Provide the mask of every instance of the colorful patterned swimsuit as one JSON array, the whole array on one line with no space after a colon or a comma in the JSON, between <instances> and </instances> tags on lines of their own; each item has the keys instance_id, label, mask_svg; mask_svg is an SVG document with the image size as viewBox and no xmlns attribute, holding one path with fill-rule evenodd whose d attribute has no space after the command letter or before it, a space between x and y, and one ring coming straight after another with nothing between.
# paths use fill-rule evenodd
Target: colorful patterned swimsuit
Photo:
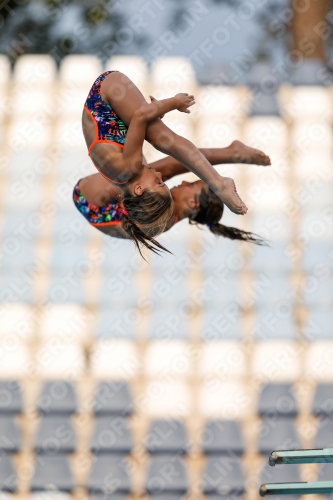
<instances>
[{"instance_id":1,"label":"colorful patterned swimsuit","mask_svg":"<svg viewBox=\"0 0 333 500\"><path fill-rule=\"evenodd\" d=\"M95 205L88 202L82 194L79 188L79 180L74 189L73 194L73 200L76 207L81 213L88 221L91 225L96 226L102 226L121 225L120 218L123 212L120 202L109 203L105 205L100 207Z\"/></svg>"},{"instance_id":2,"label":"colorful patterned swimsuit","mask_svg":"<svg viewBox=\"0 0 333 500\"><path fill-rule=\"evenodd\" d=\"M89 156L93 146L98 143L111 143L120 147L123 148L128 128L117 115L111 106L103 100L100 94L101 90L101 85L104 80L112 71L106 71L99 76L95 81L89 93L85 104L84 109L93 121L95 129L95 138L89 147L88 152ZM94 162L97 169L105 179L115 184L125 184L129 181L119 182L114 180L104 175Z\"/></svg>"}]
</instances>

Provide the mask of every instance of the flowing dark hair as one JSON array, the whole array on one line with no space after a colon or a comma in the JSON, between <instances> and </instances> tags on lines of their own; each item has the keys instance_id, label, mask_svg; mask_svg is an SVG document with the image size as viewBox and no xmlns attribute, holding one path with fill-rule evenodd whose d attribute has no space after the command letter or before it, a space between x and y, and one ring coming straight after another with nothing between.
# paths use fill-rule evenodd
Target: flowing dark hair
<instances>
[{"instance_id":1,"label":"flowing dark hair","mask_svg":"<svg viewBox=\"0 0 333 500\"><path fill-rule=\"evenodd\" d=\"M162 250L170 253L167 249L154 239L154 236L161 234L164 230L168 221L172 214L173 205L171 194L159 194L146 189L140 196L133 195L128 189L125 189L120 196L120 199L124 209L121 219L122 227L131 240L134 242L142 257L141 245L158 254Z\"/></svg>"},{"instance_id":2,"label":"flowing dark hair","mask_svg":"<svg viewBox=\"0 0 333 500\"><path fill-rule=\"evenodd\" d=\"M267 242L259 236L254 233L231 227L219 223L219 222L223 214L224 209L224 205L215 193L209 188L203 188L200 193L199 198L200 207L196 215L190 218L189 222L192 224L202 224L207 225L212 233L217 236L222 236L234 240L238 240L250 242L259 245L267 245Z\"/></svg>"}]
</instances>

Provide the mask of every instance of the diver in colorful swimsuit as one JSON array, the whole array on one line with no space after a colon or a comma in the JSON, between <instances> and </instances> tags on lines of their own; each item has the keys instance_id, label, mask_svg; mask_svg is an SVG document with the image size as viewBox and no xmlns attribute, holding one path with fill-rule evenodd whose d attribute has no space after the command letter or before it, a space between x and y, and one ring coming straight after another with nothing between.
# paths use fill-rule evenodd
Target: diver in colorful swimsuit
<instances>
[{"instance_id":1,"label":"diver in colorful swimsuit","mask_svg":"<svg viewBox=\"0 0 333 500\"><path fill-rule=\"evenodd\" d=\"M220 220L224 211L224 205L215 194L200 180L193 182L184 181L170 190L173 202L173 212L164 230L168 230L179 221L187 218L191 224L200 224L208 226L211 232L218 236L246 241L262 245L263 240L252 233L221 224ZM112 185L103 178L100 174L96 173L82 179L75 186L73 196L75 205L89 223L104 233L116 238L127 238L126 234L122 229L121 220L122 206L119 200L120 189ZM202 153L206 156L212 164L231 163L236 155L242 153L242 158L245 163L249 163L255 150L238 141L234 141L229 147L221 148L200 149ZM166 181L178 175L186 173L187 169L169 156L150 165L162 175L162 180Z\"/></svg>"},{"instance_id":2,"label":"diver in colorful swimsuit","mask_svg":"<svg viewBox=\"0 0 333 500\"><path fill-rule=\"evenodd\" d=\"M124 209L121 218L123 229L136 244L143 244L152 250L155 245L161 248L152 237L163 231L172 212L172 200L168 189L158 172L143 163L142 146L145 138L161 151L168 153L200 177L230 209L239 214L246 214L246 207L237 194L232 179L221 177L205 157L191 142L179 136L166 127L159 117L174 109L189 113L189 107L194 104L194 97L187 94L177 94L175 97L158 101L151 97L152 102L148 104L133 83L121 72L105 72L97 78L87 98L82 119L83 130L90 156L96 167L106 180L120 187L122 191L121 200ZM258 150L255 154L255 162L264 165L269 164L269 158Z\"/></svg>"}]
</instances>

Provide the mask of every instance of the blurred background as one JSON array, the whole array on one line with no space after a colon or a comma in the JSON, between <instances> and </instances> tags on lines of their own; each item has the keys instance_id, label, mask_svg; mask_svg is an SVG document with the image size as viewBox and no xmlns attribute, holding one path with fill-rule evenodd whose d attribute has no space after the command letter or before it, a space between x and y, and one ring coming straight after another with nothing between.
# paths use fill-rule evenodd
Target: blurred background
<instances>
[{"instance_id":1,"label":"blurred background","mask_svg":"<svg viewBox=\"0 0 333 500\"><path fill-rule=\"evenodd\" d=\"M311 465L268 468L268 454L275 449L333 447L333 277L332 61L333 5L327 0L267 0L245 1L193 0L43 1L7 0L0 4L0 205L0 500L19 498L41 500L151 498L155 500L201 499L256 499L261 482L332 480L333 467ZM180 91L195 93L197 103L190 116L168 113L164 122L200 147L224 147L237 138L270 154L273 166L223 165L216 169L234 178L249 211L245 218L225 210L222 223L255 232L270 240L270 247L258 247L213 237L207 229L199 229L183 221L159 239L174 255L154 256L146 253L143 261L130 242L109 238L90 226L73 206L71 193L78 179L96 171L87 155L81 128L82 107L93 81L104 69L118 69L133 79L145 96L165 97ZM150 162L163 156L147 144L144 151ZM171 180L170 186L196 178L190 173Z\"/></svg>"}]
</instances>

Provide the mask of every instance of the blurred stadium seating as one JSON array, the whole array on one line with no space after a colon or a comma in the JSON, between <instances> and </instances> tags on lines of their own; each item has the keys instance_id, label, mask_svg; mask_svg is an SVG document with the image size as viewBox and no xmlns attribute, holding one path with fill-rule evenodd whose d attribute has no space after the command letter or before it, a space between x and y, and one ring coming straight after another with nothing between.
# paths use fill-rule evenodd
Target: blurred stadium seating
<instances>
[{"instance_id":1,"label":"blurred stadium seating","mask_svg":"<svg viewBox=\"0 0 333 500\"><path fill-rule=\"evenodd\" d=\"M130 242L109 238L89 226L71 203L71 192L78 179L96 171L87 155L80 122L83 103L91 84L103 68L99 60L91 56L68 56L58 68L49 56L22 56L11 71L7 58L0 56L0 89L8 104L0 109L1 150L0 359L0 500L27 497L37 500L67 500L73 495L77 498L115 499L151 497L156 500L175 500L187 495L194 499L257 498L259 483L317 479L317 469L304 466L267 468L267 454L275 448L333 446L332 416L333 412L333 249L332 88L285 84L272 98L256 102L256 87L198 86L189 62L181 58L160 59L150 71L140 58L116 56L106 66L128 72L147 98L151 92L157 98L181 91L194 91L198 103L189 117L172 112L165 122L201 147L226 146L235 137L260 148L273 157L271 168L244 165L218 166L218 170L235 178L239 191L251 210L244 219L225 211L224 223L256 232L270 240L270 247L253 247L213 237L210 233L182 222L159 239L174 253L159 257L145 253L148 263L141 259ZM146 144L145 153L150 161L162 156ZM319 480L330 474L328 468L318 468Z\"/></svg>"}]
</instances>

